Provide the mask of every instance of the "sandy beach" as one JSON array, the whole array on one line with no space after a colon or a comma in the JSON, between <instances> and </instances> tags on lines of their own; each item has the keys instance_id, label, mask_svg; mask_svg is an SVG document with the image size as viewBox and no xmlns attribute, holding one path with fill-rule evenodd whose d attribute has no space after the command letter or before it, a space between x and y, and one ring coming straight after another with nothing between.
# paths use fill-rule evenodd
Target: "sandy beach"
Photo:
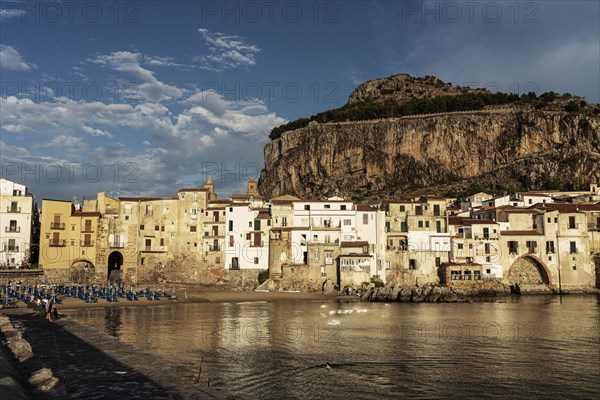
<instances>
[{"instance_id":1,"label":"sandy beach","mask_svg":"<svg viewBox=\"0 0 600 400\"><path fill-rule=\"evenodd\" d=\"M175 301L164 298L151 301L141 297L138 301L129 301L120 297L118 302L111 302L101 299L96 303L86 303L79 299L61 296L62 303L57 305L59 312L63 310L99 308L108 307L134 307L153 306L183 303L213 303L232 302L236 303L243 302L302 301L333 301L337 300L354 301L359 301L359 297L334 294L289 292L265 292L234 290L227 288L212 287L179 286L165 289L167 293L176 295L179 299ZM23 303L19 302L17 307L24 307Z\"/></svg>"}]
</instances>

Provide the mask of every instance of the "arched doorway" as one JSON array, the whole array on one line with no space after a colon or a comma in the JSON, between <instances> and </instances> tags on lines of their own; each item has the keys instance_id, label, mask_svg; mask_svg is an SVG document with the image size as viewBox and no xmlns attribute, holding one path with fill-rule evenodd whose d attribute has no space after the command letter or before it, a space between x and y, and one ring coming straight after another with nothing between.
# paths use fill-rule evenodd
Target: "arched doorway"
<instances>
[{"instance_id":1,"label":"arched doorway","mask_svg":"<svg viewBox=\"0 0 600 400\"><path fill-rule=\"evenodd\" d=\"M118 251L114 251L109 255L108 260L108 279L109 283L112 283L118 285L122 284L122 275L123 255Z\"/></svg>"},{"instance_id":2,"label":"arched doorway","mask_svg":"<svg viewBox=\"0 0 600 400\"><path fill-rule=\"evenodd\" d=\"M513 263L508 272L508 280L510 284L527 291L547 291L548 286L552 283L545 265L540 260L532 256L527 255L519 258Z\"/></svg>"},{"instance_id":3,"label":"arched doorway","mask_svg":"<svg viewBox=\"0 0 600 400\"><path fill-rule=\"evenodd\" d=\"M75 283L82 284L87 284L91 282L95 274L95 270L94 266L92 262L86 259L77 259L72 263L69 271L70 275L70 280Z\"/></svg>"}]
</instances>

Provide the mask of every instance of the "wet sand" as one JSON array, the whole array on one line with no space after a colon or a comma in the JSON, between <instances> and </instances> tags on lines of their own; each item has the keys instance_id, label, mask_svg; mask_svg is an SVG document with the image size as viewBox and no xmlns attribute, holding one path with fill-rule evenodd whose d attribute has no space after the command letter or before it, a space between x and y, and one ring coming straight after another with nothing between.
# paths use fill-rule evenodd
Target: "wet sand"
<instances>
[{"instance_id":1,"label":"wet sand","mask_svg":"<svg viewBox=\"0 0 600 400\"><path fill-rule=\"evenodd\" d=\"M299 301L323 301L344 300L359 301L358 296L347 296L335 294L310 293L292 292L263 292L247 291L223 289L210 287L206 288L188 287L171 290L167 289L168 294L174 293L179 299L175 301L162 298L158 301L154 300L150 301L143 298L137 301L129 301L121 298L115 303L100 299L97 303L86 303L78 299L67 297L62 298L62 303L57 306L58 310L83 309L110 307L133 307L167 305L181 303L217 303L230 302L237 303L244 302Z\"/></svg>"}]
</instances>

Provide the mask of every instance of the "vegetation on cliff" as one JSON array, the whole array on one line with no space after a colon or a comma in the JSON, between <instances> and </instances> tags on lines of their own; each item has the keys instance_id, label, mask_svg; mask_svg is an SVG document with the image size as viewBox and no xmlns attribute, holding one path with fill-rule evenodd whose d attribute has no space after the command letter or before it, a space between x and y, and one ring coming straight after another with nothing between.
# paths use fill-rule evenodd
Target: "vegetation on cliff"
<instances>
[{"instance_id":1,"label":"vegetation on cliff","mask_svg":"<svg viewBox=\"0 0 600 400\"><path fill-rule=\"evenodd\" d=\"M455 88L460 90L459 94L431 95L439 92L428 93L419 85L419 89L413 94L412 89L404 87L403 94L410 93L409 98L403 97L399 99L386 96L391 89L380 88L378 95L351 101L340 108L322 112L307 118L298 119L272 129L269 136L271 140L278 138L285 132L306 127L312 121L322 123L381 119L423 114L442 113L481 110L489 106L508 105L523 106L540 110L563 110L569 112L580 112L588 109L587 104L584 99L567 94L560 95L554 92L546 92L538 97L533 91L522 95L499 92L493 93L483 89ZM436 78L432 81L425 77L425 82L431 82L431 89L437 89L449 85ZM600 108L597 106L589 108L589 112L596 115L600 115Z\"/></svg>"}]
</instances>

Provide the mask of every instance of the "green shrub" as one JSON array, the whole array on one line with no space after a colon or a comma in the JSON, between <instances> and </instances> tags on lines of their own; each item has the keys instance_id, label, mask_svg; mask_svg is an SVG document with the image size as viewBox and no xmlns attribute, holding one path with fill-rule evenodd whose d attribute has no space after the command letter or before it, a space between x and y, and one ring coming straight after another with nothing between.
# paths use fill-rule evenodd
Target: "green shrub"
<instances>
[{"instance_id":1,"label":"green shrub","mask_svg":"<svg viewBox=\"0 0 600 400\"><path fill-rule=\"evenodd\" d=\"M267 270L263 270L259 272L258 276L258 280L259 284L260 284L264 283L268 278L269 280L269 273L268 268Z\"/></svg>"}]
</instances>

